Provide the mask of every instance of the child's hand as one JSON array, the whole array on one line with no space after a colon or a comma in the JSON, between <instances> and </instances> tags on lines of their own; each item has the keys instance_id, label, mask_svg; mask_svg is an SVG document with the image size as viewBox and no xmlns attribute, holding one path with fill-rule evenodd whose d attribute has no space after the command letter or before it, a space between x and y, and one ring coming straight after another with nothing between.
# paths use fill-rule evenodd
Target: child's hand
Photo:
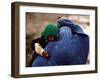
<instances>
[{"instance_id":1,"label":"child's hand","mask_svg":"<svg viewBox=\"0 0 100 80\"><path fill-rule=\"evenodd\" d=\"M40 45L39 43L35 43L35 49L36 53L47 58L49 58L49 55L47 51L44 51L44 50Z\"/></svg>"},{"instance_id":2,"label":"child's hand","mask_svg":"<svg viewBox=\"0 0 100 80\"><path fill-rule=\"evenodd\" d=\"M47 51L45 51L41 54L45 57L48 58L50 58L50 57Z\"/></svg>"}]
</instances>

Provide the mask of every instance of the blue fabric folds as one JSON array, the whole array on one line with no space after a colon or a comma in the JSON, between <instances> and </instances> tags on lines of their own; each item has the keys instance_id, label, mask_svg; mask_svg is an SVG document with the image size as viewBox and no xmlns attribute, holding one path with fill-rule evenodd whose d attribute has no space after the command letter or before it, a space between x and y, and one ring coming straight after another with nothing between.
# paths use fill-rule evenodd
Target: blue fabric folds
<instances>
[{"instance_id":1,"label":"blue fabric folds","mask_svg":"<svg viewBox=\"0 0 100 80\"><path fill-rule=\"evenodd\" d=\"M34 60L32 66L48 66L63 65L72 65L85 64L87 60L87 58L89 51L89 39L88 35L86 35L83 31L80 26L73 25L75 24L70 21L64 20L64 21L62 20L57 22L59 23L59 39L57 41L53 42L49 42L45 48L45 50L49 52L50 58L48 59L44 58L46 57L38 56L35 60L35 62ZM74 31L75 33L73 34L72 32Z\"/></svg>"},{"instance_id":2,"label":"blue fabric folds","mask_svg":"<svg viewBox=\"0 0 100 80\"><path fill-rule=\"evenodd\" d=\"M70 20L66 19L60 19L57 21L57 25L59 29L60 28L64 26L70 27L73 32L77 33L84 34L83 30L80 28L80 26L74 23Z\"/></svg>"}]
</instances>

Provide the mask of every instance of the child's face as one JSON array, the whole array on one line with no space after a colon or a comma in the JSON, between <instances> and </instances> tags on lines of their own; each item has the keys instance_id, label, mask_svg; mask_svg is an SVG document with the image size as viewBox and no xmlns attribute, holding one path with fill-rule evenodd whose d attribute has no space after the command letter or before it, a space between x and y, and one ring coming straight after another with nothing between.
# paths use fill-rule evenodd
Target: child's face
<instances>
[{"instance_id":1,"label":"child's face","mask_svg":"<svg viewBox=\"0 0 100 80\"><path fill-rule=\"evenodd\" d=\"M55 36L53 35L49 35L48 37L48 41L54 41L55 40Z\"/></svg>"}]
</instances>

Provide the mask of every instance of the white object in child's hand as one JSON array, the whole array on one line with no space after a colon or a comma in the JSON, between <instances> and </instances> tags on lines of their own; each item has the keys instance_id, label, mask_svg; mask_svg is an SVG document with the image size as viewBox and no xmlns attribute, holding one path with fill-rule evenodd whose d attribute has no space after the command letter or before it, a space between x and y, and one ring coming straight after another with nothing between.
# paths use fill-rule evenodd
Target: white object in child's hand
<instances>
[{"instance_id":1,"label":"white object in child's hand","mask_svg":"<svg viewBox=\"0 0 100 80\"><path fill-rule=\"evenodd\" d=\"M43 50L42 45L41 47L39 43L35 43L35 49L36 53L42 56L43 56L42 53L44 52L44 48Z\"/></svg>"}]
</instances>

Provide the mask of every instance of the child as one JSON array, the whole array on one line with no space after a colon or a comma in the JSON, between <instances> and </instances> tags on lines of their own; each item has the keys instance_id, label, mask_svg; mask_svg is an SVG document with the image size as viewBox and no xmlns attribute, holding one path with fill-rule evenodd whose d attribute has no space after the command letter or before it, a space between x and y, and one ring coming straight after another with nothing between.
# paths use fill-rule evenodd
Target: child
<instances>
[{"instance_id":1,"label":"child","mask_svg":"<svg viewBox=\"0 0 100 80\"><path fill-rule=\"evenodd\" d=\"M41 33L41 37L34 40L32 42L31 47L32 45L33 54L33 58L30 64L31 66L34 61L34 59L35 59L37 55L44 56L42 57L49 58L50 57L47 51L44 51L45 46L49 43L48 42L56 41L57 39L58 34L58 30L56 26L53 24L48 24L45 28L43 32Z\"/></svg>"}]
</instances>

